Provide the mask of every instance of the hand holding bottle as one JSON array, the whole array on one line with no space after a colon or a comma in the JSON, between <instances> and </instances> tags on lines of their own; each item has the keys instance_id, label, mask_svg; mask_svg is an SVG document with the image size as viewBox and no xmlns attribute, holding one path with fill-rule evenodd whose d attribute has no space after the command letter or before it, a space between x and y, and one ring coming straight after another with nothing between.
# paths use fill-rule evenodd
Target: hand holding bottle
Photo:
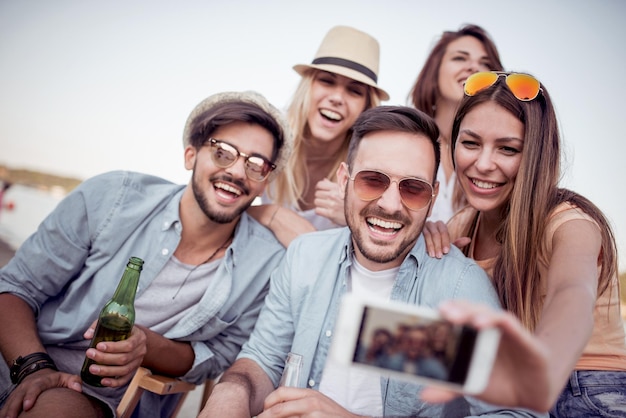
<instances>
[{"instance_id":1,"label":"hand holding bottle","mask_svg":"<svg viewBox=\"0 0 626 418\"><path fill-rule=\"evenodd\" d=\"M101 382L102 386L113 387L123 386L131 380L137 369L141 366L144 357L147 352L147 337L145 331L140 327L136 325L132 329L130 336L126 340L118 341L100 342L96 346L87 350L86 357L98 364L93 367L99 368L97 374L103 378ZM94 335L97 321L94 321L90 327L83 335L85 339L91 339Z\"/></svg>"},{"instance_id":2,"label":"hand holding bottle","mask_svg":"<svg viewBox=\"0 0 626 418\"><path fill-rule=\"evenodd\" d=\"M289 352L286 360L285 365L281 379L278 386L291 387L299 387L300 373L301 373L303 357L299 354L291 352Z\"/></svg>"},{"instance_id":3,"label":"hand holding bottle","mask_svg":"<svg viewBox=\"0 0 626 418\"><path fill-rule=\"evenodd\" d=\"M84 383L94 386L117 386L116 380L126 383L129 372L134 372L136 367L131 370L125 367L128 362L127 357L120 357L118 353L127 353L133 348L133 344L112 344L116 342L121 342L130 339L133 329L135 318L134 301L141 272L144 262L140 257L130 257L121 279L112 297L104 306L100 312L91 343L86 355L81 371L81 377ZM112 376L113 380L109 380L106 384L101 381L103 377ZM104 374L103 369L108 366L111 370ZM101 357L98 350L105 352ZM129 357L131 362L135 357Z\"/></svg>"}]
</instances>

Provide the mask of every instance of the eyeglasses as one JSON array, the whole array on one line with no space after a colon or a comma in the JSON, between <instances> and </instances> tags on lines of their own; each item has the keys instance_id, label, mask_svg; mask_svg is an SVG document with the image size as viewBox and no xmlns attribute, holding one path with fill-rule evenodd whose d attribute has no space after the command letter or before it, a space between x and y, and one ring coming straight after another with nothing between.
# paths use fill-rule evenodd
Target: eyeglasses
<instances>
[{"instance_id":1,"label":"eyeglasses","mask_svg":"<svg viewBox=\"0 0 626 418\"><path fill-rule=\"evenodd\" d=\"M473 74L466 79L464 86L464 91L466 95L473 96L479 92L493 86L501 76L505 77L506 84L515 97L521 101L530 101L536 98L541 90L540 82L530 75L517 73L489 72L479 72Z\"/></svg>"},{"instance_id":2,"label":"eyeglasses","mask_svg":"<svg viewBox=\"0 0 626 418\"><path fill-rule=\"evenodd\" d=\"M266 179L272 170L277 166L265 158L258 155L249 155L239 151L236 147L226 142L212 138L210 138L204 143L209 142L212 152L212 160L219 168L227 168L233 166L240 156L245 158L245 172L248 178L255 181L262 181Z\"/></svg>"},{"instance_id":3,"label":"eyeglasses","mask_svg":"<svg viewBox=\"0 0 626 418\"><path fill-rule=\"evenodd\" d=\"M412 210L418 210L427 206L431 201L434 196L433 187L425 181L417 178L411 177L403 178L397 181L392 179L386 174L382 172L373 170L363 170L358 172L354 176L350 178L354 183L354 187L355 193L359 199L366 201L371 201L380 198L393 182L397 183L401 199L405 206Z\"/></svg>"}]
</instances>

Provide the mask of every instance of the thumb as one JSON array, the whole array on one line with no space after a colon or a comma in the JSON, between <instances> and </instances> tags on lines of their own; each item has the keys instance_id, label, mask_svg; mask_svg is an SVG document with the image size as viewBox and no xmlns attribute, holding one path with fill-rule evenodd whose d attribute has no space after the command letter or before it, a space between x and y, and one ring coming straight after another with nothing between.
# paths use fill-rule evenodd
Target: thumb
<instances>
[{"instance_id":1,"label":"thumb","mask_svg":"<svg viewBox=\"0 0 626 418\"><path fill-rule=\"evenodd\" d=\"M98 320L96 319L97 320L93 321L89 328L84 332L83 337L86 339L92 339L95 333L95 329L97 325Z\"/></svg>"}]
</instances>

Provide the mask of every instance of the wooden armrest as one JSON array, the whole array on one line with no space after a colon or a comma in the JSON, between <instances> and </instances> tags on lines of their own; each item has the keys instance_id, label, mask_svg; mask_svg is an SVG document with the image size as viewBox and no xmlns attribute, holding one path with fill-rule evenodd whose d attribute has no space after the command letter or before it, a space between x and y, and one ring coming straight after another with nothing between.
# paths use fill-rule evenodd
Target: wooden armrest
<instances>
[{"instance_id":1,"label":"wooden armrest","mask_svg":"<svg viewBox=\"0 0 626 418\"><path fill-rule=\"evenodd\" d=\"M144 376L151 374L151 370L141 367L136 372L127 389L124 394L124 395L117 408L117 416L120 418L127 418L131 416L144 390L140 385L140 382Z\"/></svg>"},{"instance_id":2,"label":"wooden armrest","mask_svg":"<svg viewBox=\"0 0 626 418\"><path fill-rule=\"evenodd\" d=\"M166 395L187 392L194 390L197 385L190 383L178 379L159 375L147 374L142 376L140 383L141 387L154 393L161 395Z\"/></svg>"},{"instance_id":3,"label":"wooden armrest","mask_svg":"<svg viewBox=\"0 0 626 418\"><path fill-rule=\"evenodd\" d=\"M167 395L179 393L184 393L173 415L177 414L188 392L194 389L196 385L173 378L160 375L154 375L148 368L140 367L136 372L127 389L120 403L117 408L117 414L119 418L127 418L131 416L145 390L161 395Z\"/></svg>"}]
</instances>

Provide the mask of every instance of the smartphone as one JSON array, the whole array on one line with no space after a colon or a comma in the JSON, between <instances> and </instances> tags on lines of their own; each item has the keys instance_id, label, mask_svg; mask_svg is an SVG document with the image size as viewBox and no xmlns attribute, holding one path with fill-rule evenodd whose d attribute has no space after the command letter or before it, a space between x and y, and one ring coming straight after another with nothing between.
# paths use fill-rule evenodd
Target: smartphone
<instances>
[{"instance_id":1,"label":"smartphone","mask_svg":"<svg viewBox=\"0 0 626 418\"><path fill-rule=\"evenodd\" d=\"M442 386L462 393L475 394L482 392L487 384L500 340L500 331L495 328L477 330L472 327L453 324L445 320L433 309L395 301L372 301L348 293L342 300L329 355L337 364L376 372L387 377L406 380L420 384Z\"/></svg>"}]
</instances>

